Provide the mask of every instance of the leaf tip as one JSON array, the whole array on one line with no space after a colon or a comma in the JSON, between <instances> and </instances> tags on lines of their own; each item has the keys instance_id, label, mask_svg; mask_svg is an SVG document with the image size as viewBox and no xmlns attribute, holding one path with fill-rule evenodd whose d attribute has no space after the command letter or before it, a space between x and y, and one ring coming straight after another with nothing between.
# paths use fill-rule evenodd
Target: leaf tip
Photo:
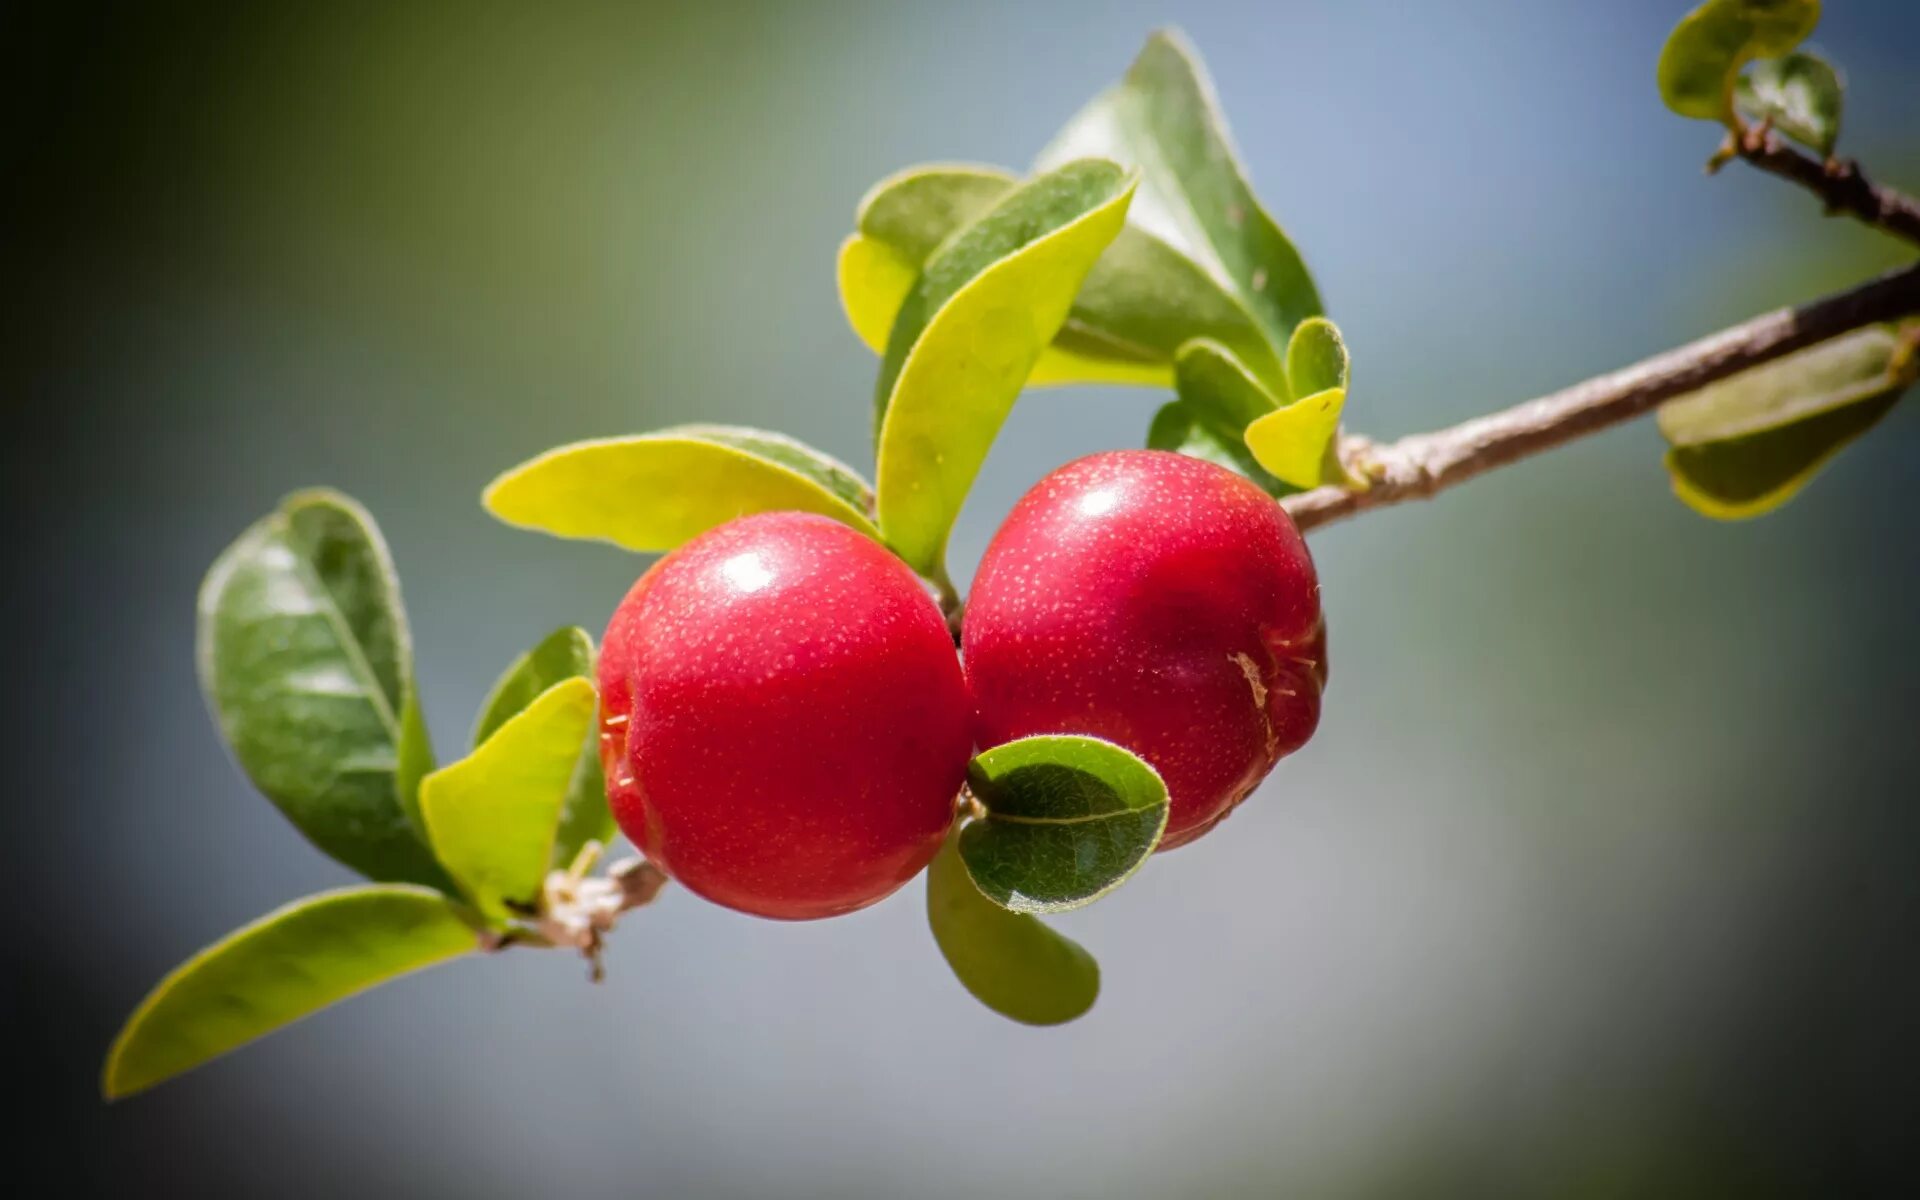
<instances>
[{"instance_id":1,"label":"leaf tip","mask_svg":"<svg viewBox=\"0 0 1920 1200\"><path fill-rule=\"evenodd\" d=\"M502 496L509 491L514 477L524 469L524 463L499 474L485 485L480 494L480 504L484 511L503 523L511 525L518 525L511 514L510 505Z\"/></svg>"},{"instance_id":2,"label":"leaf tip","mask_svg":"<svg viewBox=\"0 0 1920 1200\"><path fill-rule=\"evenodd\" d=\"M1197 48L1183 28L1176 24L1168 24L1153 30L1148 37L1140 57L1144 58L1150 51L1159 50L1174 53L1191 67L1199 58Z\"/></svg>"},{"instance_id":3,"label":"leaf tip","mask_svg":"<svg viewBox=\"0 0 1920 1200\"><path fill-rule=\"evenodd\" d=\"M127 1025L123 1027L110 1047L101 1069L99 1080L100 1095L103 1101L110 1103L129 1097L139 1091L141 1087L124 1078L122 1069L123 1049L133 1025L131 1018Z\"/></svg>"}]
</instances>

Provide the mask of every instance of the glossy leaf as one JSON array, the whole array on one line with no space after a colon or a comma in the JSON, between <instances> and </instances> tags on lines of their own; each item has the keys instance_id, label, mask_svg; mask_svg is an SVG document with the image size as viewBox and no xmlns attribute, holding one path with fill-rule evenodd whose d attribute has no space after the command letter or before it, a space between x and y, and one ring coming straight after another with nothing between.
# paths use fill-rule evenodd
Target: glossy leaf
<instances>
[{"instance_id":1,"label":"glossy leaf","mask_svg":"<svg viewBox=\"0 0 1920 1200\"><path fill-rule=\"evenodd\" d=\"M241 770L317 847L344 864L377 880L449 885L410 820L402 798L410 772L417 769L425 740L410 741L403 763L401 737L412 686L411 643L387 546L363 509L337 492L297 493L243 534L210 567L198 600L197 647L200 685Z\"/></svg>"},{"instance_id":2,"label":"glossy leaf","mask_svg":"<svg viewBox=\"0 0 1920 1200\"><path fill-rule=\"evenodd\" d=\"M1878 422L1920 374L1913 349L1889 328L1873 326L1754 369L1662 406L1657 423L1671 445L1665 460L1678 496L1702 514L1719 519L1738 519L1765 514L1790 499L1836 454Z\"/></svg>"},{"instance_id":3,"label":"glossy leaf","mask_svg":"<svg viewBox=\"0 0 1920 1200\"><path fill-rule=\"evenodd\" d=\"M1823 59L1808 52L1797 52L1759 62L1736 84L1736 102L1740 110L1755 119L1767 119L1777 129L1830 159L1839 135L1843 103L1843 85L1835 69Z\"/></svg>"},{"instance_id":4,"label":"glossy leaf","mask_svg":"<svg viewBox=\"0 0 1920 1200\"><path fill-rule=\"evenodd\" d=\"M1055 1025L1074 1020L1089 1010L1097 999L1100 981L1098 965L1089 953L1033 916L1011 912L981 894L959 857L957 837L949 839L927 871L927 907L930 926L940 950L959 981L983 1004L1006 1017L1030 1025Z\"/></svg>"},{"instance_id":5,"label":"glossy leaf","mask_svg":"<svg viewBox=\"0 0 1920 1200\"><path fill-rule=\"evenodd\" d=\"M1168 387L1174 353L1183 342L1206 336L1229 346L1264 377L1284 387L1276 355L1245 306L1191 259L1141 229L1126 227L1091 269L1061 330L1036 363L1029 386L1093 382ZM856 332L877 352L883 352L896 315L927 256L966 224L979 218L1019 182L1011 175L991 168L935 165L904 171L878 185L860 206L859 233L842 246L839 275L842 303Z\"/></svg>"},{"instance_id":6,"label":"glossy leaf","mask_svg":"<svg viewBox=\"0 0 1920 1200\"><path fill-rule=\"evenodd\" d=\"M1041 352L1059 330L1087 272L1122 227L1134 180L1112 163L1092 160L1069 165L1019 188L941 248L925 265L894 324L877 391L878 447L877 510L884 539L917 571L935 577L944 572L944 553L950 530L982 463Z\"/></svg>"},{"instance_id":7,"label":"glossy leaf","mask_svg":"<svg viewBox=\"0 0 1920 1200\"><path fill-rule=\"evenodd\" d=\"M1248 477L1277 497L1296 490L1277 479L1257 462L1245 441L1245 430L1252 421L1276 409L1275 398L1228 349L1212 341L1196 340L1183 347L1176 359L1176 390L1180 398L1160 408L1149 429L1147 447L1182 453L1210 461Z\"/></svg>"},{"instance_id":8,"label":"glossy leaf","mask_svg":"<svg viewBox=\"0 0 1920 1200\"><path fill-rule=\"evenodd\" d=\"M1152 36L1119 85L1101 94L1075 117L1039 158L1039 170L1086 155L1100 155L1139 169L1143 175L1131 222L1198 263L1242 302L1274 346L1284 346L1297 323L1322 311L1318 292L1297 250L1258 201L1235 154L1211 85L1197 56L1178 34L1166 30Z\"/></svg>"},{"instance_id":9,"label":"glossy leaf","mask_svg":"<svg viewBox=\"0 0 1920 1200\"><path fill-rule=\"evenodd\" d=\"M1339 426L1349 382L1350 358L1336 325L1322 316L1301 323L1288 346L1287 367L1290 383L1299 399L1253 421L1245 430L1245 443L1259 464L1290 486L1304 489L1346 480L1337 453Z\"/></svg>"},{"instance_id":10,"label":"glossy leaf","mask_svg":"<svg viewBox=\"0 0 1920 1200\"><path fill-rule=\"evenodd\" d=\"M590 634L576 626L560 628L508 666L484 702L472 739L476 749L505 722L555 685L572 678L595 678L596 651ZM561 816L550 861L553 867L566 867L588 840L609 844L616 828L608 807L596 736L591 733L585 740Z\"/></svg>"},{"instance_id":11,"label":"glossy leaf","mask_svg":"<svg viewBox=\"0 0 1920 1200\"><path fill-rule=\"evenodd\" d=\"M1734 96L1736 81L1743 67L1753 59L1787 54L1811 33L1820 16L1820 0L1709 0L1686 15L1669 36L1658 61L1657 78L1663 100L1671 110L1686 117L1735 124Z\"/></svg>"},{"instance_id":12,"label":"glossy leaf","mask_svg":"<svg viewBox=\"0 0 1920 1200\"><path fill-rule=\"evenodd\" d=\"M759 511L819 512L875 537L871 491L855 472L828 456L781 435L734 426L685 425L643 435L587 441L557 447L504 473L485 490L482 504L505 523L571 538L598 539L641 552L668 551L718 524Z\"/></svg>"},{"instance_id":13,"label":"glossy leaf","mask_svg":"<svg viewBox=\"0 0 1920 1200\"><path fill-rule=\"evenodd\" d=\"M105 1065L101 1089L108 1100L130 1096L351 995L411 971L451 959L478 947L478 935L456 904L438 892L403 884L350 887L309 897L272 912L200 952L169 974L142 1002L114 1042Z\"/></svg>"},{"instance_id":14,"label":"glossy leaf","mask_svg":"<svg viewBox=\"0 0 1920 1200\"><path fill-rule=\"evenodd\" d=\"M1118 886L1145 862L1163 834L1170 806L1165 785L1150 765L1117 744L1081 735L1042 735L1015 740L981 753L969 766L968 787L988 814L961 830L960 854L973 881L987 897L1012 911L1026 913L1056 912L1084 906Z\"/></svg>"},{"instance_id":15,"label":"glossy leaf","mask_svg":"<svg viewBox=\"0 0 1920 1200\"><path fill-rule=\"evenodd\" d=\"M554 857L557 831L597 709L593 682L576 677L559 682L509 719L467 757L428 776L421 786L422 811L437 855L482 913L496 920L533 907Z\"/></svg>"}]
</instances>

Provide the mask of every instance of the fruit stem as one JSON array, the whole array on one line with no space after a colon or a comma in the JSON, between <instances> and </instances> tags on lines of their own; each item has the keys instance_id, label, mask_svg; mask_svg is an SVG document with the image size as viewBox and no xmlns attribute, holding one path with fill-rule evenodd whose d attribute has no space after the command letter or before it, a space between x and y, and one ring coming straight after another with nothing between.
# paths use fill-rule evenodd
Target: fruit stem
<instances>
[{"instance_id":1,"label":"fruit stem","mask_svg":"<svg viewBox=\"0 0 1920 1200\"><path fill-rule=\"evenodd\" d=\"M928 577L937 590L938 604L956 644L959 643L964 602L948 573L945 563L941 560Z\"/></svg>"},{"instance_id":2,"label":"fruit stem","mask_svg":"<svg viewBox=\"0 0 1920 1200\"><path fill-rule=\"evenodd\" d=\"M666 874L642 858L629 858L613 864L603 877L586 875L602 851L598 843L589 841L568 869L556 869L547 876L540 901L538 919L525 937L502 939L501 946L515 943L577 948L588 961L593 982L603 979L602 954L605 935L612 930L623 912L651 903L668 881Z\"/></svg>"}]
</instances>

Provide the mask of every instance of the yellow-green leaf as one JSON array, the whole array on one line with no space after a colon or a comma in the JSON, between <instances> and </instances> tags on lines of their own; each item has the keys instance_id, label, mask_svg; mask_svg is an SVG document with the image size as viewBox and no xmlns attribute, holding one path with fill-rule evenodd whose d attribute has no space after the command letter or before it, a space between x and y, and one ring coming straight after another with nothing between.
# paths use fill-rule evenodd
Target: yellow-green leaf
<instances>
[{"instance_id":1,"label":"yellow-green leaf","mask_svg":"<svg viewBox=\"0 0 1920 1200\"><path fill-rule=\"evenodd\" d=\"M1821 12L1820 0L1709 0L1684 17L1670 34L1658 60L1657 79L1665 104L1679 115L1735 125L1734 103L1735 83L1744 65L1756 58L1787 54L1813 31Z\"/></svg>"},{"instance_id":2,"label":"yellow-green leaf","mask_svg":"<svg viewBox=\"0 0 1920 1200\"><path fill-rule=\"evenodd\" d=\"M555 630L510 663L483 699L471 738L473 749L483 745L500 727L557 684L576 678L594 679L597 653L591 635L577 626L567 626Z\"/></svg>"},{"instance_id":3,"label":"yellow-green leaf","mask_svg":"<svg viewBox=\"0 0 1920 1200\"><path fill-rule=\"evenodd\" d=\"M101 1090L109 1100L132 1095L353 994L406 973L477 949L478 935L458 906L434 890L406 885L373 885L348 888L308 897L270 913L193 956L165 978L143 1001L115 1040L104 1067Z\"/></svg>"},{"instance_id":4,"label":"yellow-green leaf","mask_svg":"<svg viewBox=\"0 0 1920 1200\"><path fill-rule=\"evenodd\" d=\"M1287 484L1304 489L1346 479L1337 455L1339 424L1349 383L1350 358L1336 326L1324 317L1316 317L1300 323L1288 345L1287 366L1290 383L1299 399L1253 421L1245 430L1246 445L1260 465Z\"/></svg>"},{"instance_id":5,"label":"yellow-green leaf","mask_svg":"<svg viewBox=\"0 0 1920 1200\"><path fill-rule=\"evenodd\" d=\"M476 749L513 716L521 712L552 687L570 678L594 679L597 656L591 635L577 627L562 627L513 661L495 684L482 705L471 742ZM568 866L588 840L610 843L616 828L608 806L595 729L583 739L580 756L563 808L550 861L555 868Z\"/></svg>"},{"instance_id":6,"label":"yellow-green leaf","mask_svg":"<svg viewBox=\"0 0 1920 1200\"><path fill-rule=\"evenodd\" d=\"M857 232L846 239L840 247L836 268L838 288L844 311L855 334L876 354L884 354L895 317L918 276L920 266L880 240Z\"/></svg>"},{"instance_id":7,"label":"yellow-green leaf","mask_svg":"<svg viewBox=\"0 0 1920 1200\"><path fill-rule=\"evenodd\" d=\"M735 426L687 425L643 435L587 441L558 447L504 473L485 490L482 504L502 522L566 537L603 540L639 552L667 551L727 520L762 511L802 511L824 514L874 537L871 491L854 471L826 455L782 435Z\"/></svg>"},{"instance_id":8,"label":"yellow-green leaf","mask_svg":"<svg viewBox=\"0 0 1920 1200\"><path fill-rule=\"evenodd\" d=\"M1920 374L1920 364L1910 343L1888 326L1860 330L1743 373L1662 406L1657 422L1670 444L1665 460L1677 495L1698 512L1717 519L1740 519L1764 514L1789 500L1843 449L1883 418Z\"/></svg>"},{"instance_id":9,"label":"yellow-green leaf","mask_svg":"<svg viewBox=\"0 0 1920 1200\"><path fill-rule=\"evenodd\" d=\"M1034 366L1028 386L1096 382L1128 385L1169 386L1173 354L1181 343L1199 336L1225 343L1269 381L1284 389L1278 361L1262 330L1240 301L1187 256L1140 229L1124 227L1088 274L1064 325ZM861 204L856 235L843 244L839 264L840 293L851 325L872 349L884 353L893 322L926 259L955 233L982 216L1019 183L1011 174L988 167L936 165L905 170L876 186Z\"/></svg>"},{"instance_id":10,"label":"yellow-green leaf","mask_svg":"<svg viewBox=\"0 0 1920 1200\"><path fill-rule=\"evenodd\" d=\"M877 512L884 539L915 569L934 578L944 573L944 552L952 525L994 439L1043 349L1059 330L1090 267L1122 227L1135 180L1111 162L1076 162L1024 185L946 244L928 261L894 324L876 395L878 428Z\"/></svg>"},{"instance_id":11,"label":"yellow-green leaf","mask_svg":"<svg viewBox=\"0 0 1920 1200\"><path fill-rule=\"evenodd\" d=\"M1284 346L1297 323L1322 311L1317 290L1297 250L1261 205L1237 159L1211 84L1197 55L1177 32L1154 33L1121 82L1083 108L1038 158L1040 169L1074 158L1095 154L1138 168L1143 175L1131 221L1197 263L1239 299L1262 327L1271 346Z\"/></svg>"},{"instance_id":12,"label":"yellow-green leaf","mask_svg":"<svg viewBox=\"0 0 1920 1200\"><path fill-rule=\"evenodd\" d=\"M575 676L553 686L504 723L469 756L428 776L421 785L421 805L435 853L483 914L497 920L534 905L553 860L556 833L596 711L596 693L592 681Z\"/></svg>"},{"instance_id":13,"label":"yellow-green leaf","mask_svg":"<svg viewBox=\"0 0 1920 1200\"><path fill-rule=\"evenodd\" d=\"M1012 912L988 899L975 885L959 855L957 837L950 837L927 871L927 913L934 938L954 974L972 995L998 1014L1029 1025L1055 1025L1074 1020L1090 1009L1097 998L1100 980L1097 962L1078 944L1057 933L1034 916Z\"/></svg>"}]
</instances>

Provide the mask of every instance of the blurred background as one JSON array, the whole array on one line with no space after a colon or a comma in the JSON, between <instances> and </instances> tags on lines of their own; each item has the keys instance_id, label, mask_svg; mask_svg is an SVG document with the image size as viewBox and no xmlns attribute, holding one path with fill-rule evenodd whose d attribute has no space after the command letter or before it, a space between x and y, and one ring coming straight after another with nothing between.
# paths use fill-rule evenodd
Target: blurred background
<instances>
[{"instance_id":1,"label":"blurred background","mask_svg":"<svg viewBox=\"0 0 1920 1200\"><path fill-rule=\"evenodd\" d=\"M1920 409L1909 403L1778 516L1719 526L1670 498L1652 424L1623 428L1445 495L1316 533L1335 662L1323 730L1222 830L1061 925L1102 958L1106 992L1088 1019L1056 1031L1007 1024L959 989L925 932L918 886L849 919L797 926L751 920L672 892L618 931L601 988L568 956L519 953L460 962L375 991L131 1102L105 1108L94 1089L108 1039L150 985L195 948L288 899L348 880L247 788L215 739L192 678L193 591L214 554L289 489L326 482L360 496L382 521L403 573L432 729L451 748L501 665L556 623L599 627L644 560L499 527L476 504L494 473L556 442L698 419L770 425L861 463L874 365L837 310L832 255L868 185L902 165L944 158L1021 165L1165 23L1181 23L1208 59L1257 188L1303 249L1355 352L1354 425L1390 437L1506 405L1899 263L1901 249L1745 167L1700 173L1717 135L1660 108L1652 64L1683 3L709 3L8 7L0 27L6 69L5 486L13 566L1 598L16 640L7 739L5 994L18 1131L79 1193L882 1197L1913 1195L1920 1036L1920 553ZM1851 78L1843 146L1891 183L1920 188L1920 5L1835 0L1815 38ZM1139 443L1159 395L1086 388L1029 396L990 459L954 542L962 583L1002 514L1045 469L1085 452Z\"/></svg>"}]
</instances>

